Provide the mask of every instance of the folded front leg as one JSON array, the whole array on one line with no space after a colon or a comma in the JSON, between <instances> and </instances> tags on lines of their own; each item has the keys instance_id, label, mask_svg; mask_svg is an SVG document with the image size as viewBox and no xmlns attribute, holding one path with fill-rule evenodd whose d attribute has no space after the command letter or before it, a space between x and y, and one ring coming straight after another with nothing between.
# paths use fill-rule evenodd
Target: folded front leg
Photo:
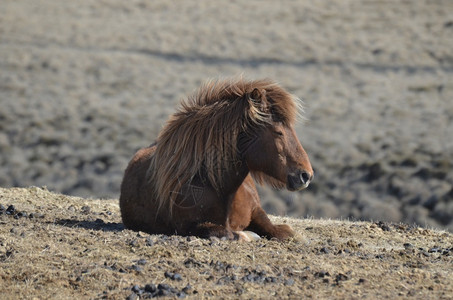
<instances>
[{"instance_id":1,"label":"folded front leg","mask_svg":"<svg viewBox=\"0 0 453 300\"><path fill-rule=\"evenodd\" d=\"M260 207L256 207L252 213L252 217L251 222L247 229L257 233L258 234L264 236L268 238L277 238L278 240L282 240L290 238L294 236L294 231L290 226L286 224L274 225L270 220L265 211Z\"/></svg>"}]
</instances>

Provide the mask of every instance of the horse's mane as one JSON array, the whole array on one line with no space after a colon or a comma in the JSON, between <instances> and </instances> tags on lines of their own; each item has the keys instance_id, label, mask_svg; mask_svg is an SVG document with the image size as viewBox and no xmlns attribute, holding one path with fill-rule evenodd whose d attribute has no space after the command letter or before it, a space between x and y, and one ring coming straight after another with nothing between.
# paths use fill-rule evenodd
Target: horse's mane
<instances>
[{"instance_id":1,"label":"horse's mane","mask_svg":"<svg viewBox=\"0 0 453 300\"><path fill-rule=\"evenodd\" d=\"M274 82L269 80L248 81L240 78L227 80L209 81L202 85L194 95L181 102L180 108L171 116L157 138L157 146L148 171L148 180L153 182L155 192L160 207L168 207L170 214L176 198L181 191L182 186L188 183L202 172L211 185L217 192L221 191L224 174L228 171L234 170L235 164L239 162L237 143L239 133L252 134L258 127L277 119L282 122L291 125L295 123L300 110L300 101L287 92ZM266 183L276 187L282 187L282 183L264 174L255 174L254 178L261 184Z\"/></svg>"}]
</instances>

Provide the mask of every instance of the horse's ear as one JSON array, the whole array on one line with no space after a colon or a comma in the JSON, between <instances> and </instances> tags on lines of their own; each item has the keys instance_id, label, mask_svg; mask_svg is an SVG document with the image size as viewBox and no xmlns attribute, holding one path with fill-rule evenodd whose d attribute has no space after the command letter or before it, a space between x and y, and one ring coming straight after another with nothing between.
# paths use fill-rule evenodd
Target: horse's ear
<instances>
[{"instance_id":1,"label":"horse's ear","mask_svg":"<svg viewBox=\"0 0 453 300\"><path fill-rule=\"evenodd\" d=\"M261 102L266 93L267 92L263 89L261 89L255 88L250 94L250 98L256 102Z\"/></svg>"},{"instance_id":2,"label":"horse's ear","mask_svg":"<svg viewBox=\"0 0 453 300\"><path fill-rule=\"evenodd\" d=\"M263 112L267 110L268 104L266 100L266 90L264 89L260 89L256 88L249 94L249 98L255 103L257 107L259 107L262 112L263 110Z\"/></svg>"}]
</instances>

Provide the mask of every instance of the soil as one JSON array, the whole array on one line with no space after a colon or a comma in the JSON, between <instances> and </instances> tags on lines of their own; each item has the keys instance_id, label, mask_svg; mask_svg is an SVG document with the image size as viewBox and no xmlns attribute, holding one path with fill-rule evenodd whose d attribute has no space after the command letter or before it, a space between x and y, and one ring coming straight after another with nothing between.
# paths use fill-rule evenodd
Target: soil
<instances>
[{"instance_id":1,"label":"soil","mask_svg":"<svg viewBox=\"0 0 453 300\"><path fill-rule=\"evenodd\" d=\"M285 217L272 217L273 222L290 224L297 231L296 238L282 242L264 239L249 243L192 237L154 235L126 230L121 223L117 200L84 199L50 192L42 187L0 189L0 289L3 299L141 299L160 297L206 299L304 299L308 298L325 299L453 299L453 235L448 232L394 223L333 220L298 219Z\"/></svg>"}]
</instances>

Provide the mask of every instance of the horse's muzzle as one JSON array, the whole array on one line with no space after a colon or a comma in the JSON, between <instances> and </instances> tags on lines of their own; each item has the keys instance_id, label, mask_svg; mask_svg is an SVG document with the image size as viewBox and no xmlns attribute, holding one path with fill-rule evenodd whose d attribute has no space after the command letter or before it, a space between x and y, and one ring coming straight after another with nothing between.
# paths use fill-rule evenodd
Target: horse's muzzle
<instances>
[{"instance_id":1,"label":"horse's muzzle","mask_svg":"<svg viewBox=\"0 0 453 300\"><path fill-rule=\"evenodd\" d=\"M304 170L297 170L296 172L288 174L287 181L287 189L291 191L296 191L304 189L307 187L313 178L313 173L310 173Z\"/></svg>"}]
</instances>

